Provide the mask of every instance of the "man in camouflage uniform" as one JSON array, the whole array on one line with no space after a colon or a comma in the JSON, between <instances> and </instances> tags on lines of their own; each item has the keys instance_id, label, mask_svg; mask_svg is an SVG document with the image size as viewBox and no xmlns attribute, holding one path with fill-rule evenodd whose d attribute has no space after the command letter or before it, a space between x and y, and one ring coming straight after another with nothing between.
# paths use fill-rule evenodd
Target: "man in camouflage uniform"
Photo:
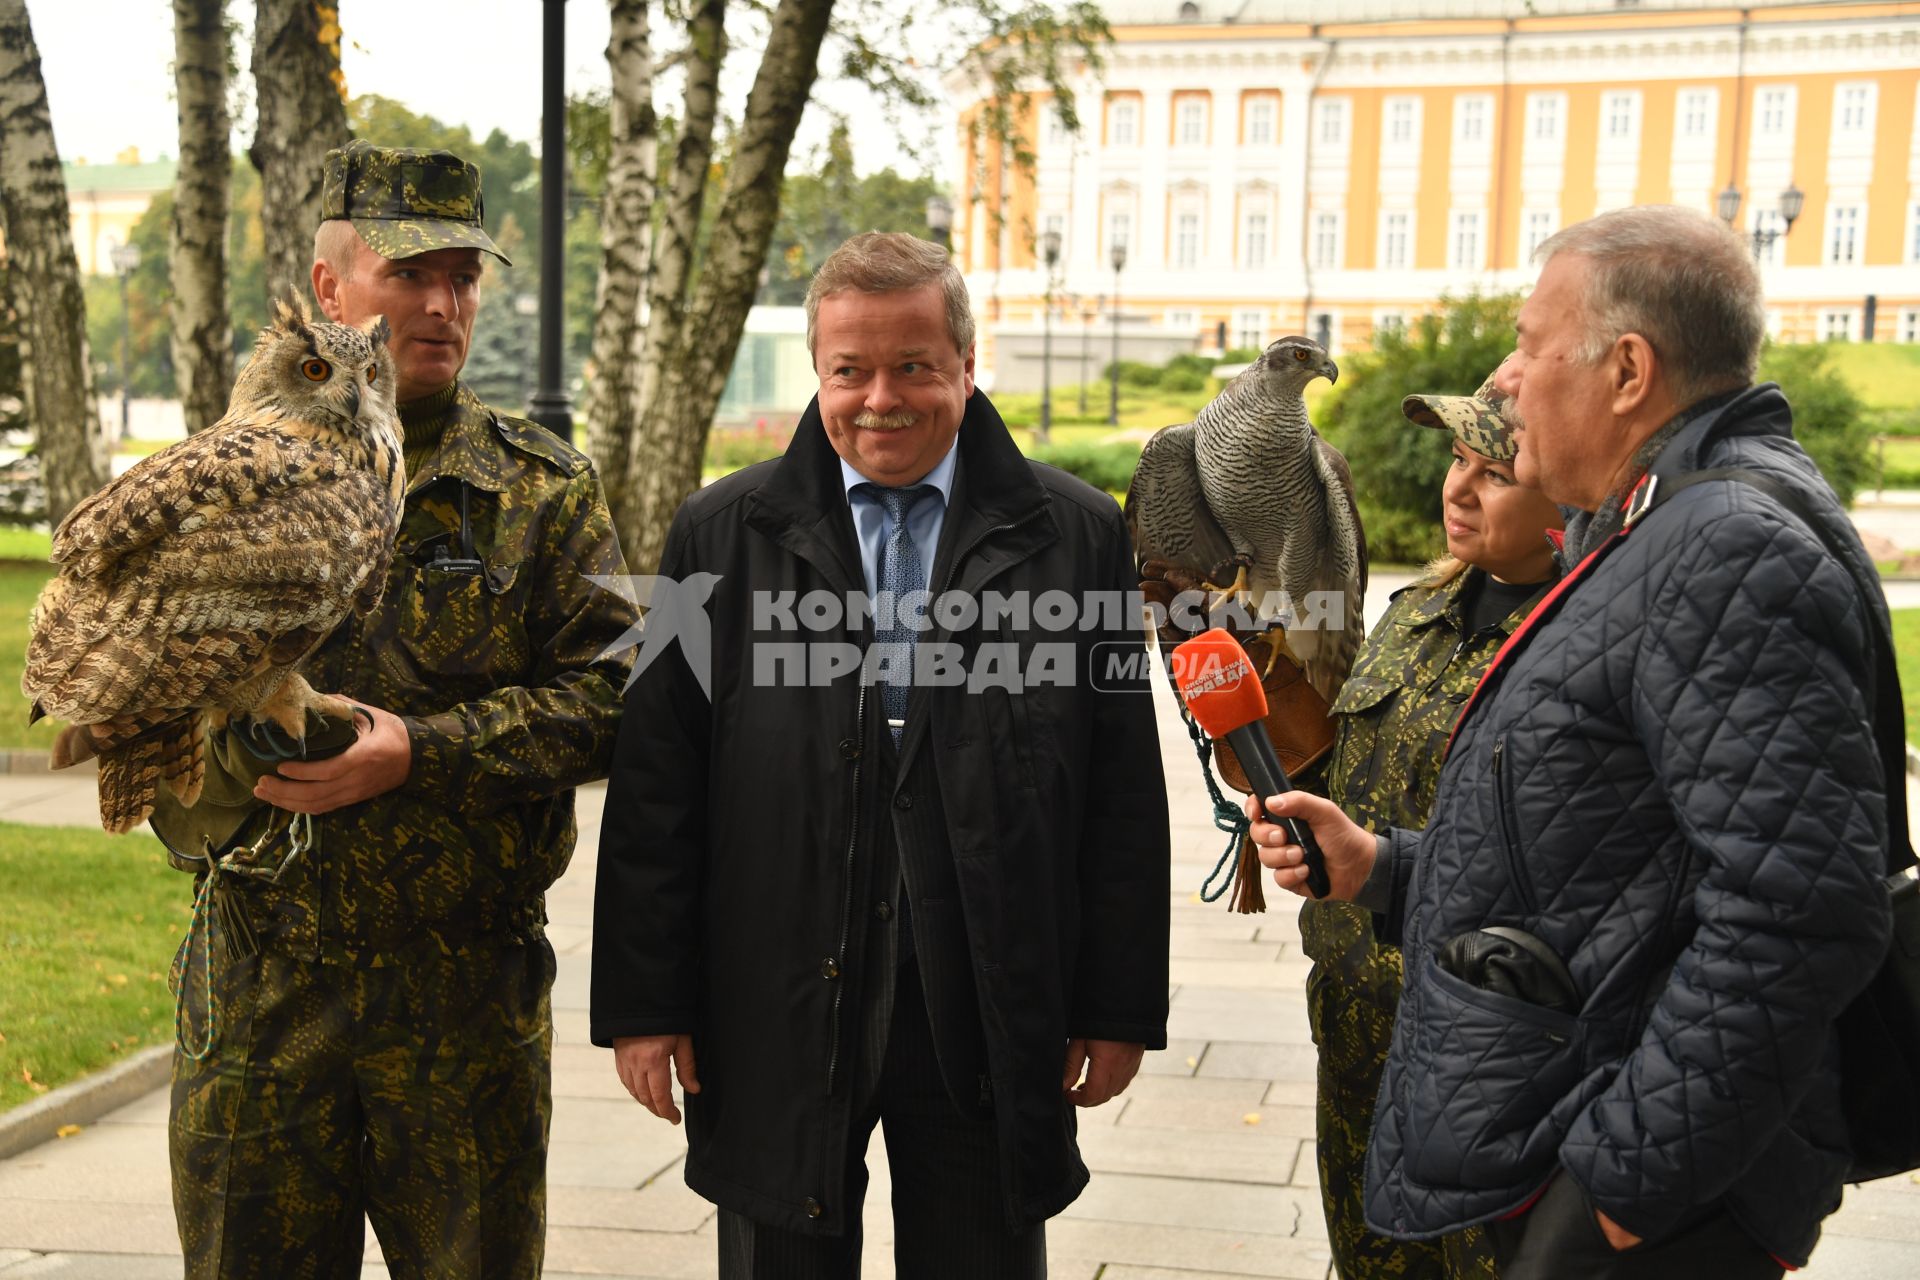
<instances>
[{"instance_id":1,"label":"man in camouflage uniform","mask_svg":"<svg viewBox=\"0 0 1920 1280\"><path fill-rule=\"evenodd\" d=\"M1327 795L1363 827L1423 828L1434 799L1445 743L1462 707L1499 648L1545 593L1553 562L1543 529L1558 520L1552 504L1532 491L1502 491L1483 502L1459 492L1477 480L1491 487L1510 485L1515 447L1502 396L1489 380L1474 396L1408 396L1402 410L1416 423L1453 432L1456 459L1445 489L1450 553L1415 584L1395 594L1386 616L1376 625L1332 708L1338 728L1325 773ZM1365 1158L1376 1096L1390 1044L1402 983L1401 952L1375 941L1370 914L1360 907L1328 898L1303 902L1300 921L1304 950L1315 963L1308 980L1308 1006L1318 1059L1317 1156L1330 1240L1339 1274L1349 1280L1379 1277L1482 1277L1495 1275L1492 1258L1478 1229L1431 1243L1397 1241L1367 1230L1362 1211ZM1497 520L1513 533L1522 553L1515 559L1487 552L1484 538ZM1457 515L1478 537L1454 534Z\"/></svg>"},{"instance_id":2,"label":"man in camouflage uniform","mask_svg":"<svg viewBox=\"0 0 1920 1280\"><path fill-rule=\"evenodd\" d=\"M587 578L625 572L599 482L587 458L537 425L490 411L460 381L485 252L506 260L483 229L479 171L448 153L381 149L359 140L328 155L313 288L330 319L357 324L383 313L391 326L409 486L386 592L374 614L345 623L306 665L312 684L362 702L369 722L336 757L285 762L258 782L242 839L269 831L265 867L284 857L287 813L312 815L312 841L273 880L215 871L210 949L186 954L188 1027L175 1062L170 1129L175 1208L189 1277L358 1277L368 1214L395 1277L533 1277L541 1271L550 1093L552 951L545 939L543 893L566 868L575 842L573 788L607 773L630 656L606 657L635 620L632 606ZM196 844L195 811L161 810L154 823L173 848ZM215 744L214 764L236 757L230 741ZM233 793L232 779L211 778L210 793Z\"/></svg>"}]
</instances>

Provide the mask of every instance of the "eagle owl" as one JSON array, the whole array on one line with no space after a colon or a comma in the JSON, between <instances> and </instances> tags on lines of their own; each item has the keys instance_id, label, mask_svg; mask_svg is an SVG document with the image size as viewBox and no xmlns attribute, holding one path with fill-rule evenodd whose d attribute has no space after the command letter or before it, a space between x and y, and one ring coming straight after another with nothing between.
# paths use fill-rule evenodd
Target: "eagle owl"
<instances>
[{"instance_id":1,"label":"eagle owl","mask_svg":"<svg viewBox=\"0 0 1920 1280\"><path fill-rule=\"evenodd\" d=\"M280 304L237 380L227 412L216 424L143 460L69 512L53 536L52 559L59 567L34 608L22 688L34 704L31 719L49 715L70 721L52 749L56 769L98 755L101 820L107 831L124 832L144 821L162 782L189 806L201 793L206 732L230 715L259 714L300 740L310 709L332 718L351 715L350 703L312 691L297 667L345 617L373 609L385 585L405 482L387 322L380 317L364 329L316 321L298 301Z\"/></svg>"},{"instance_id":2,"label":"eagle owl","mask_svg":"<svg viewBox=\"0 0 1920 1280\"><path fill-rule=\"evenodd\" d=\"M1289 624L1285 639L1314 687L1330 702L1344 681L1364 634L1365 545L1347 461L1314 430L1301 393L1314 378L1337 380L1338 366L1316 342L1294 335L1274 342L1189 423L1164 428L1147 441L1127 495L1126 516L1141 560L1159 560L1249 604L1264 621L1278 616L1282 591L1302 625Z\"/></svg>"}]
</instances>

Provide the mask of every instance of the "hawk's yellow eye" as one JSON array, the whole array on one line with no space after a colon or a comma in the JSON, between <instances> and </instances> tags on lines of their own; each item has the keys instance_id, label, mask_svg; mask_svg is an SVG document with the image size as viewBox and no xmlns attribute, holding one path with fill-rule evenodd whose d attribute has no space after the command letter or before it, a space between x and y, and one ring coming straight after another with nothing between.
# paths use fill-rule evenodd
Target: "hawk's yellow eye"
<instances>
[{"instance_id":1,"label":"hawk's yellow eye","mask_svg":"<svg viewBox=\"0 0 1920 1280\"><path fill-rule=\"evenodd\" d=\"M1305 361L1308 357L1308 353L1303 349L1295 349L1294 354L1295 359L1299 361Z\"/></svg>"},{"instance_id":2,"label":"hawk's yellow eye","mask_svg":"<svg viewBox=\"0 0 1920 1280\"><path fill-rule=\"evenodd\" d=\"M325 361L316 357L308 360L302 364L301 369L304 375L309 379L317 382L327 379L331 372L331 366Z\"/></svg>"}]
</instances>

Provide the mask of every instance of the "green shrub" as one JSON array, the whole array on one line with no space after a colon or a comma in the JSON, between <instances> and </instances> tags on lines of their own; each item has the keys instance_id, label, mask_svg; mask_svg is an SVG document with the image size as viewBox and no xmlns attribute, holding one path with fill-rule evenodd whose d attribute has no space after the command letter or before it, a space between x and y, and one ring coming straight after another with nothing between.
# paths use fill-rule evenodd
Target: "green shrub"
<instances>
[{"instance_id":1,"label":"green shrub","mask_svg":"<svg viewBox=\"0 0 1920 1280\"><path fill-rule=\"evenodd\" d=\"M1377 330L1370 350L1339 357L1340 380L1315 416L1322 433L1346 455L1352 470L1371 560L1418 564L1445 551L1440 491L1451 454L1449 434L1414 426L1401 414L1401 401L1409 393L1471 394L1512 349L1519 294L1442 298L1440 308L1403 330Z\"/></svg>"},{"instance_id":2,"label":"green shrub","mask_svg":"<svg viewBox=\"0 0 1920 1280\"><path fill-rule=\"evenodd\" d=\"M1769 344L1760 361L1758 380L1777 382L1792 405L1795 437L1820 468L1842 503L1850 506L1857 491L1873 484L1876 470L1873 444L1874 424L1861 399L1835 367L1830 348L1823 344Z\"/></svg>"},{"instance_id":3,"label":"green shrub","mask_svg":"<svg viewBox=\"0 0 1920 1280\"><path fill-rule=\"evenodd\" d=\"M1129 486L1141 452L1139 444L1125 442L1105 443L1076 443L1037 447L1029 451L1030 458L1061 468L1097 488L1116 493L1124 493Z\"/></svg>"}]
</instances>

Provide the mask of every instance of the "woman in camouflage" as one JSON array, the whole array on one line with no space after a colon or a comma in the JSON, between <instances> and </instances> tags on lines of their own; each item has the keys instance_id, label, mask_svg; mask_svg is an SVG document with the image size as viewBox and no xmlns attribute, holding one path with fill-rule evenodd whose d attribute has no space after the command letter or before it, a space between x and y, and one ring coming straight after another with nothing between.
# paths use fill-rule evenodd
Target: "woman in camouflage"
<instances>
[{"instance_id":1,"label":"woman in camouflage","mask_svg":"<svg viewBox=\"0 0 1920 1280\"><path fill-rule=\"evenodd\" d=\"M1402 410L1419 425L1452 431L1453 460L1442 489L1448 554L1392 599L1388 612L1373 629L1334 705L1338 731L1326 773L1327 794L1356 821L1371 828L1423 828L1434 797L1447 737L1464 704L1500 646L1544 595L1556 571L1545 529L1560 526L1557 510L1544 496L1515 484L1512 465L1515 449L1504 399L1490 378L1474 396L1408 396ZM1314 963L1308 982L1308 1011L1319 1052L1317 1124L1319 1172L1333 1258L1344 1279L1492 1277L1494 1264L1478 1229L1424 1244L1394 1240L1367 1229L1361 1208L1366 1146L1403 980L1399 950L1376 942L1368 912L1349 903L1309 899L1299 917L1304 949Z\"/></svg>"}]
</instances>

